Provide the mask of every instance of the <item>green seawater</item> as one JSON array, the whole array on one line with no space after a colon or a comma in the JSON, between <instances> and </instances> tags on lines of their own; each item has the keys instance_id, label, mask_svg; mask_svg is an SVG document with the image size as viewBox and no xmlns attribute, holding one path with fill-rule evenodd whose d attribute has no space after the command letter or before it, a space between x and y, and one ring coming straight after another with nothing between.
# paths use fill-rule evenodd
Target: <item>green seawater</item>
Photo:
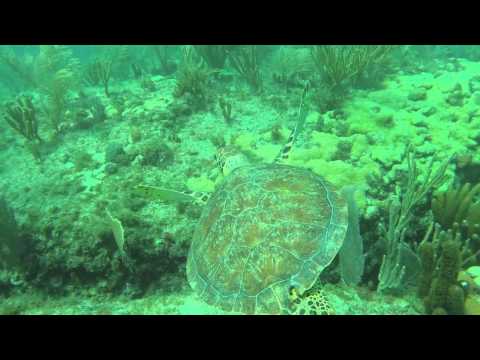
<instances>
[{"instance_id":1,"label":"green seawater","mask_svg":"<svg viewBox=\"0 0 480 360\"><path fill-rule=\"evenodd\" d=\"M0 314L119 314L180 315L245 314L365 315L480 314L480 46L412 45L287 45L83 45L0 46Z\"/></svg>"}]
</instances>

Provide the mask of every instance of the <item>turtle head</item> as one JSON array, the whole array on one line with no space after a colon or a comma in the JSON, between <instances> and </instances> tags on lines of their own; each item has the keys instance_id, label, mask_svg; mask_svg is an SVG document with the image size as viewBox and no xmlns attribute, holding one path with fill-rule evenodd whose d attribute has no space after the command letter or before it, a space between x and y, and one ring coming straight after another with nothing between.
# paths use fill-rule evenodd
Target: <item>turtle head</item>
<instances>
[{"instance_id":1,"label":"turtle head","mask_svg":"<svg viewBox=\"0 0 480 360\"><path fill-rule=\"evenodd\" d=\"M299 294L296 288L292 286L289 290L289 313L295 315L331 315L336 313L330 304L321 287L315 286L311 289L302 294Z\"/></svg>"},{"instance_id":2,"label":"turtle head","mask_svg":"<svg viewBox=\"0 0 480 360\"><path fill-rule=\"evenodd\" d=\"M215 156L215 160L220 170L224 176L229 175L235 169L249 164L249 162L245 155L244 155L239 151L235 148L231 146L225 147L220 148L218 152Z\"/></svg>"}]
</instances>

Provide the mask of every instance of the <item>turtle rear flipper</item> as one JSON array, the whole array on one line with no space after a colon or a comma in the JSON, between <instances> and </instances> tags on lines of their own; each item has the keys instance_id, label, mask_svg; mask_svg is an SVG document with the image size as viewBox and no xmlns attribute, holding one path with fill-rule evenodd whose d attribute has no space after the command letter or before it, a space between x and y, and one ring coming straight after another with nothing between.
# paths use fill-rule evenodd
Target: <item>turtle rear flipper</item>
<instances>
[{"instance_id":1,"label":"turtle rear flipper","mask_svg":"<svg viewBox=\"0 0 480 360\"><path fill-rule=\"evenodd\" d=\"M197 203L201 205L205 204L208 200L209 194L201 192L197 192L189 191L182 192L174 190L151 186L145 185L139 185L135 187L135 192L140 195L150 200L162 201L181 202L193 202Z\"/></svg>"}]
</instances>

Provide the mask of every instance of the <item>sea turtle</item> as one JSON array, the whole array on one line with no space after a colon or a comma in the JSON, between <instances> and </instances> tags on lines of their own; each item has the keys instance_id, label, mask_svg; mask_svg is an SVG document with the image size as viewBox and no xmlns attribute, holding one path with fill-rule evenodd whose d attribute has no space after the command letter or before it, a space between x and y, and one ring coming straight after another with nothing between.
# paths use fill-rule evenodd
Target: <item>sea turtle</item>
<instances>
[{"instance_id":1,"label":"sea turtle","mask_svg":"<svg viewBox=\"0 0 480 360\"><path fill-rule=\"evenodd\" d=\"M164 200L195 201L205 205L194 234L187 261L187 279L194 291L206 302L224 310L250 314L315 313L332 313L321 291L314 286L319 275L325 267L329 265L341 248L347 229L347 205L336 189L322 178L308 169L281 164L285 160L305 121L306 113L303 103L307 91L307 87L303 94L296 125L289 136L289 140L272 164L250 165L240 157L220 157L219 162L227 173L224 180L210 196L202 193L184 193L166 189L140 185L138 189L148 196Z\"/></svg>"}]
</instances>

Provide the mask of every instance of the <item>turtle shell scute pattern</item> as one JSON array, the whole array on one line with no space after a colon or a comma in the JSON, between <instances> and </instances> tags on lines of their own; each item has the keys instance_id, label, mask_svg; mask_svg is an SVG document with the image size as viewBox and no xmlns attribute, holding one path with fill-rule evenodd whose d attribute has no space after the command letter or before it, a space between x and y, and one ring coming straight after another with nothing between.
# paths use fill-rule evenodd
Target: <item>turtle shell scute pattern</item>
<instances>
[{"instance_id":1,"label":"turtle shell scute pattern","mask_svg":"<svg viewBox=\"0 0 480 360\"><path fill-rule=\"evenodd\" d=\"M329 265L339 251L345 236L347 225L347 205L330 183L309 170L281 164L268 164L257 166L243 166L233 171L212 195L206 205L195 231L187 262L187 278L194 291L205 301L224 310L252 314L275 314L288 313L289 303L289 289L294 286L301 294L312 287L322 270Z\"/></svg>"}]
</instances>

